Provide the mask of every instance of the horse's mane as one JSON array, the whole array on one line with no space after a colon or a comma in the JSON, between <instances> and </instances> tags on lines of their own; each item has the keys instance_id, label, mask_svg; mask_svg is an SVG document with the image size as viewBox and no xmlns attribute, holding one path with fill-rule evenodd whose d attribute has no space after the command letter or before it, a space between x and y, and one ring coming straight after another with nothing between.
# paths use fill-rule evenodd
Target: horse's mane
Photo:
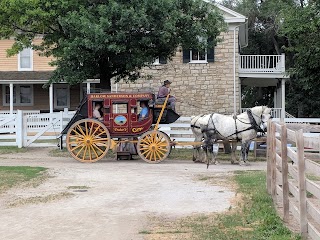
<instances>
[{"instance_id":1,"label":"horse's mane","mask_svg":"<svg viewBox=\"0 0 320 240\"><path fill-rule=\"evenodd\" d=\"M266 106L256 106L252 108L249 109L253 112L251 113L255 114L257 116L261 116L263 114L269 114L271 111L271 109ZM242 119L248 119L248 117L247 112L244 112L242 113L238 115L237 114L237 118Z\"/></svg>"}]
</instances>

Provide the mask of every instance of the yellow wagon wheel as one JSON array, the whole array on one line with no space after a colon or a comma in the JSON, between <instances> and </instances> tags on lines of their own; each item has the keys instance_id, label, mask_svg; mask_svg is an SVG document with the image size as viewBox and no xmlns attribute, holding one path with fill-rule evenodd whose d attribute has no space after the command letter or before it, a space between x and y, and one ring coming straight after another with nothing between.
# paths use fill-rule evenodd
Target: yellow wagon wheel
<instances>
[{"instance_id":1,"label":"yellow wagon wheel","mask_svg":"<svg viewBox=\"0 0 320 240\"><path fill-rule=\"evenodd\" d=\"M66 140L67 148L69 152L73 158L81 162L95 162L99 160L104 157L107 153L110 147L111 141L110 135L108 130L103 123L93 119L84 119L76 122L70 127L67 133L67 138Z\"/></svg>"},{"instance_id":2,"label":"yellow wagon wheel","mask_svg":"<svg viewBox=\"0 0 320 240\"><path fill-rule=\"evenodd\" d=\"M140 157L145 161L149 163L158 163L166 159L170 152L171 147L170 146L170 140L167 135L159 131L149 131L145 133L139 138L139 140L137 146L137 150Z\"/></svg>"}]
</instances>

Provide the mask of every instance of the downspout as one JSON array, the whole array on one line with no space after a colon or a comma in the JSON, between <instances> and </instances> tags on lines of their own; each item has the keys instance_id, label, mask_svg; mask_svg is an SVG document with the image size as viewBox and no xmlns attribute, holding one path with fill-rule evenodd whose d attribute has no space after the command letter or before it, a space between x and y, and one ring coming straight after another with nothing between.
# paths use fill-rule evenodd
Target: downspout
<instances>
[{"instance_id":1,"label":"downspout","mask_svg":"<svg viewBox=\"0 0 320 240\"><path fill-rule=\"evenodd\" d=\"M234 46L233 63L233 79L234 87L233 85L234 95L234 116L238 115L237 114L236 107L236 29L240 26L236 26L234 29L234 34L233 38Z\"/></svg>"},{"instance_id":2,"label":"downspout","mask_svg":"<svg viewBox=\"0 0 320 240\"><path fill-rule=\"evenodd\" d=\"M236 97L236 46L236 30L241 26L246 24L246 22L244 23L234 27L233 34L233 41L234 45L233 58L233 86L234 102L233 101L234 109L234 116L238 115L237 114ZM241 81L239 84L239 108L241 105L241 98L240 94L241 88Z\"/></svg>"}]
</instances>

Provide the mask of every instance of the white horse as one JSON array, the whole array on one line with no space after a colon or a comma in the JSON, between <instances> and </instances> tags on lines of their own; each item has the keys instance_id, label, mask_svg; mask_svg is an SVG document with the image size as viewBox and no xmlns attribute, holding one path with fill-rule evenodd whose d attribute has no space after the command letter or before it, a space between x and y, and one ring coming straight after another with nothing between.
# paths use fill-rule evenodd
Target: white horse
<instances>
[{"instance_id":1,"label":"white horse","mask_svg":"<svg viewBox=\"0 0 320 240\"><path fill-rule=\"evenodd\" d=\"M206 163L209 164L209 154L211 154L211 162L216 163L216 158L218 151L218 140L228 141L231 140L241 141L241 151L240 164L246 164L248 156L250 141L256 137L258 132L262 132L266 129L268 120L272 117L270 116L271 109L265 106L256 106L241 114L236 116L229 115L229 116L216 113L195 116L191 120L191 128L195 137L195 141L198 142L205 140L203 145L205 152ZM236 159L235 153L236 147L236 142L232 142L232 164ZM195 161L200 155L200 147L194 149L193 160Z\"/></svg>"},{"instance_id":2,"label":"white horse","mask_svg":"<svg viewBox=\"0 0 320 240\"><path fill-rule=\"evenodd\" d=\"M195 147L194 146L193 155L193 161L196 162L207 162L206 158L206 154L204 158L203 156L206 151L207 150L208 150L212 153L212 159L214 164L220 163L219 162L216 158L219 149L219 145L217 142L212 144L212 146L208 146L209 149L204 145L204 134L201 129L201 126L209 122L210 114L203 115L202 113L201 115L191 117L191 127L193 134L195 137L195 142L203 142L201 146L199 145ZM231 147L232 151L231 152L231 162L233 165L236 160L235 151L237 146L236 142L233 141ZM222 140L225 147L229 145L229 140L225 139L220 139ZM205 151L202 151L202 149L205 150ZM231 117L234 115L230 115Z\"/></svg>"}]
</instances>

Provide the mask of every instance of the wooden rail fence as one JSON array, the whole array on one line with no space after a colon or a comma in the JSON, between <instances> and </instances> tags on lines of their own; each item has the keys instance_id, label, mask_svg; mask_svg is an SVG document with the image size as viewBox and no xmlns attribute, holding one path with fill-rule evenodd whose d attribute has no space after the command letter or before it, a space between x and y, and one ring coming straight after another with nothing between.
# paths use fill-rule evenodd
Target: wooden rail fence
<instances>
[{"instance_id":1,"label":"wooden rail fence","mask_svg":"<svg viewBox=\"0 0 320 240\"><path fill-rule=\"evenodd\" d=\"M289 222L289 215L292 214L295 219L299 222L300 228L300 233L303 239L309 239L320 240L320 164L307 158L306 157L306 149L317 151L320 155L320 138L304 136L302 130L296 131L288 129L286 124L269 121L268 125L267 150L267 188L268 192L272 197L275 204L283 208L283 213L282 218L285 222Z\"/></svg>"}]
</instances>

